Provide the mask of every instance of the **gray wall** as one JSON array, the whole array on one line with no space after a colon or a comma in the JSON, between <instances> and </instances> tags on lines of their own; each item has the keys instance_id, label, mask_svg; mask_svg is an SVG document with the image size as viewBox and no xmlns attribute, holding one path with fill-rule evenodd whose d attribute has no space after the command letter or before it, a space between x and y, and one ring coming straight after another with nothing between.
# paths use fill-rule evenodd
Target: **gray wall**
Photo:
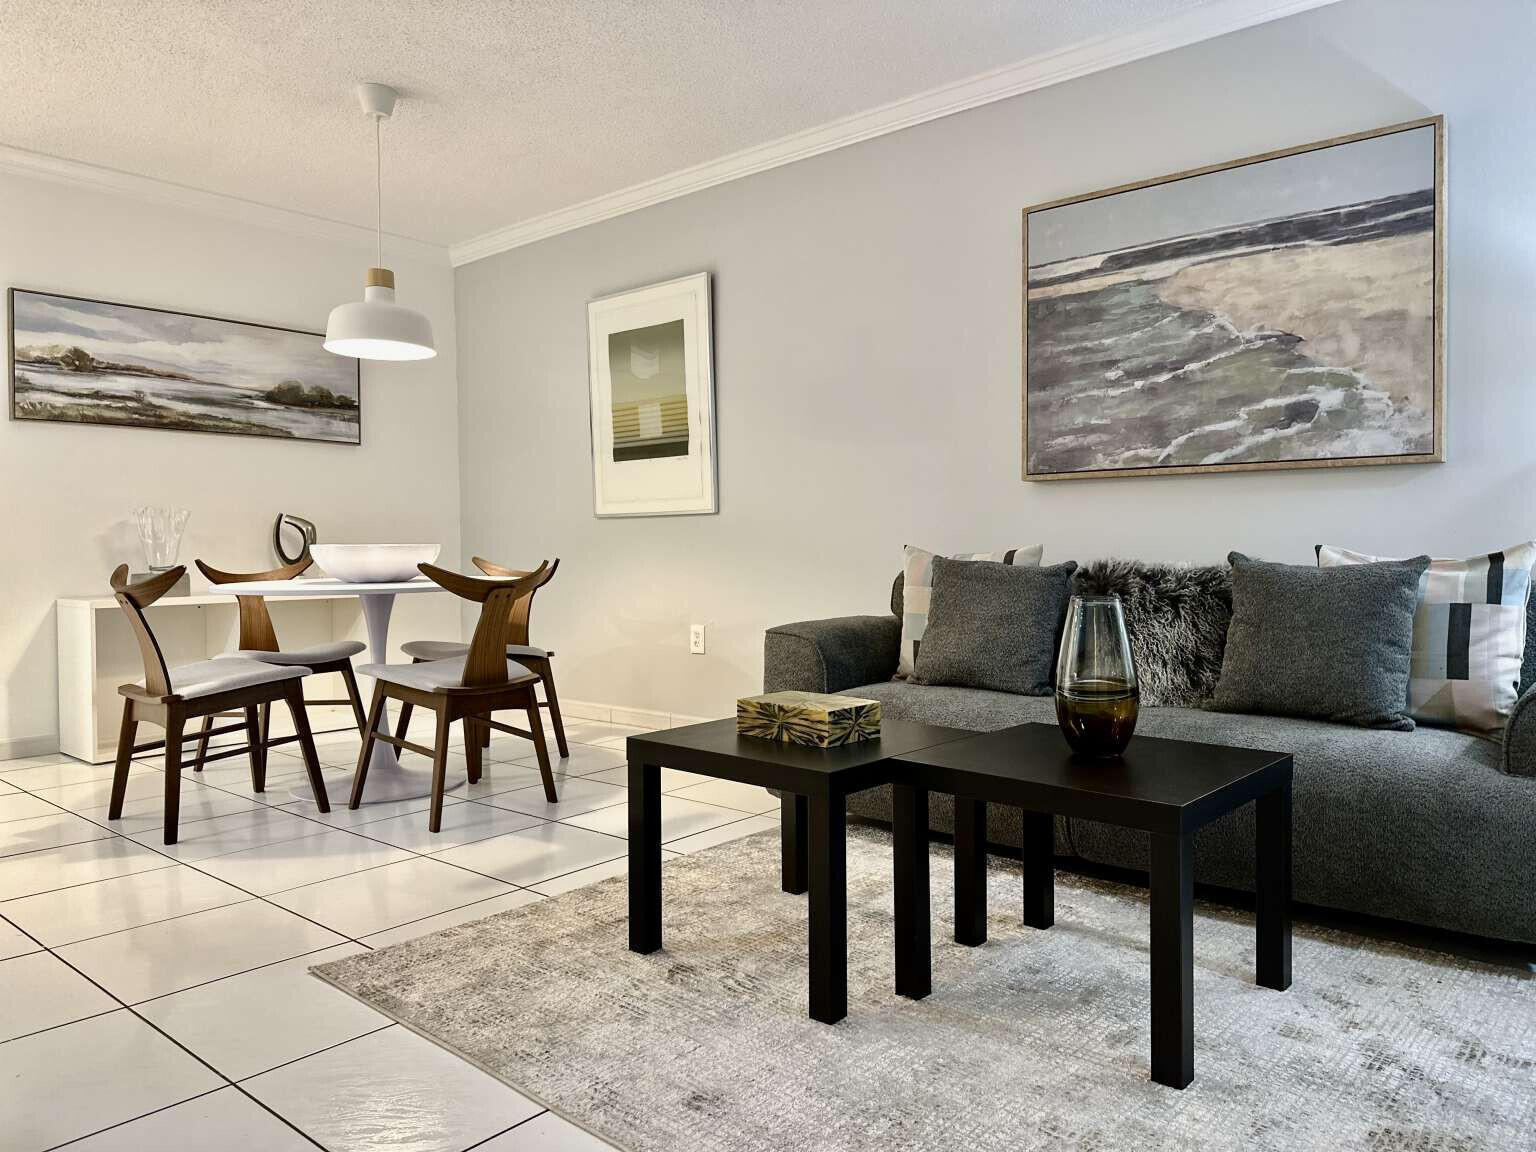
<instances>
[{"instance_id":1,"label":"gray wall","mask_svg":"<svg viewBox=\"0 0 1536 1152\"><path fill-rule=\"evenodd\" d=\"M682 713L719 714L760 683L763 628L787 620L882 610L905 542L951 551L1044 542L1047 562L1107 555L1213 562L1232 549L1303 563L1318 540L1380 553L1476 554L1536 535L1529 499L1536 462L1536 341L1536 88L1525 52L1536 39L1536 6L1520 0L1482 0L1450 7L1431 0L1348 0L1327 8L887 136L482 260L457 270L464 548L511 562L559 554L564 564L536 612L535 635L558 650L564 697ZM1447 116L1450 208L1447 464L1032 484L1020 480L1020 211L1031 203L1432 113ZM592 514L585 319L588 298L699 270L714 273L720 514L713 516L598 521ZM709 624L709 654L687 655L687 625Z\"/></svg>"}]
</instances>

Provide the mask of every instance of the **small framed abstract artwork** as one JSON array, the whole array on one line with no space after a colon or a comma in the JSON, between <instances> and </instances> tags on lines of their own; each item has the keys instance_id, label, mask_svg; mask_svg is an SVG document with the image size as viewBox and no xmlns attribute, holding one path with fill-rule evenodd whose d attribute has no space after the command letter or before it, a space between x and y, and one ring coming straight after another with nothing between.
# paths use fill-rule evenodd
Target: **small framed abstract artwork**
<instances>
[{"instance_id":1,"label":"small framed abstract artwork","mask_svg":"<svg viewBox=\"0 0 1536 1152\"><path fill-rule=\"evenodd\" d=\"M157 309L12 288L9 292L11 413L12 419L219 433L358 445L361 441L359 362L325 351L322 334Z\"/></svg>"},{"instance_id":2,"label":"small framed abstract artwork","mask_svg":"<svg viewBox=\"0 0 1536 1152\"><path fill-rule=\"evenodd\" d=\"M1024 479L1037 480L1442 461L1444 457L1444 139L1442 118L1432 117L1034 206L1024 211Z\"/></svg>"},{"instance_id":3,"label":"small framed abstract artwork","mask_svg":"<svg viewBox=\"0 0 1536 1152\"><path fill-rule=\"evenodd\" d=\"M717 509L714 430L710 282L706 272L591 301L588 306L590 415L593 452L594 510L598 517L715 513Z\"/></svg>"}]
</instances>

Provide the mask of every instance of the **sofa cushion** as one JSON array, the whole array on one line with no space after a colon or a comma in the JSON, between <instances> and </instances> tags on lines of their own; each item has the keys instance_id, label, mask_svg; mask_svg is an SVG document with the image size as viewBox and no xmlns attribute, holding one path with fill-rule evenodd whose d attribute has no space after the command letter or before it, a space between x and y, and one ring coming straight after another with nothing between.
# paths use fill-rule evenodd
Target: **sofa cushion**
<instances>
[{"instance_id":1,"label":"sofa cushion","mask_svg":"<svg viewBox=\"0 0 1536 1152\"><path fill-rule=\"evenodd\" d=\"M932 561L933 585L927 629L916 658L914 680L928 684L981 688L1027 695L1043 695L1051 692L1056 651L1076 562L1043 567L1024 567L996 563L955 561L936 556Z\"/></svg>"},{"instance_id":2,"label":"sofa cushion","mask_svg":"<svg viewBox=\"0 0 1536 1152\"><path fill-rule=\"evenodd\" d=\"M1261 561L1230 552L1233 586L1233 614L1213 706L1224 711L1274 714L1324 719L1366 727L1412 730L1414 721L1406 714L1414 616L1419 580L1430 558L1323 569Z\"/></svg>"},{"instance_id":3,"label":"sofa cushion","mask_svg":"<svg viewBox=\"0 0 1536 1152\"><path fill-rule=\"evenodd\" d=\"M1073 582L1073 594L1117 595L1122 604L1143 706L1199 706L1210 701L1219 677L1231 613L1231 578L1226 566L1187 566L1109 559L1095 561L1078 569Z\"/></svg>"},{"instance_id":4,"label":"sofa cushion","mask_svg":"<svg viewBox=\"0 0 1536 1152\"><path fill-rule=\"evenodd\" d=\"M1029 722L1056 723L1054 699L1048 696L1023 696L993 691L947 686L920 685L909 681L888 681L849 688L848 694L881 701L883 719L902 719L980 732L989 731Z\"/></svg>"},{"instance_id":5,"label":"sofa cushion","mask_svg":"<svg viewBox=\"0 0 1536 1152\"><path fill-rule=\"evenodd\" d=\"M1301 902L1536 944L1536 853L1519 850L1536 842L1536 780L1501 773L1499 745L1453 730L1379 731L1304 719L1165 707L1142 709L1137 734L1286 751L1294 756L1293 815L1294 895ZM884 716L983 731L1031 721L1055 723L1051 699L887 681L855 687L849 693L881 700ZM1199 882L1246 890L1253 887L1253 816L1249 805L1202 828L1196 837L1195 872ZM1099 864L1146 870L1148 858L1147 834L1091 821L1058 819L1058 849ZM1014 812L993 804L989 813L989 839L1017 846L1019 823ZM849 812L888 821L890 800L882 789L851 796ZM935 795L929 805L937 830L948 831L948 805Z\"/></svg>"},{"instance_id":6,"label":"sofa cushion","mask_svg":"<svg viewBox=\"0 0 1536 1152\"><path fill-rule=\"evenodd\" d=\"M1167 708L1142 711L1137 734L1289 751L1294 757L1293 798L1294 897L1297 901L1498 938L1536 943L1536 853L1510 850L1536 838L1536 781L1510 776L1500 770L1500 745L1454 730L1425 727L1412 731L1381 731L1300 719ZM1247 806L1202 828L1196 838L1195 870L1199 882L1246 890L1253 889L1253 807ZM1095 863L1142 870L1147 867L1149 841L1145 833L1074 819L1069 827L1073 851Z\"/></svg>"},{"instance_id":7,"label":"sofa cushion","mask_svg":"<svg viewBox=\"0 0 1536 1152\"><path fill-rule=\"evenodd\" d=\"M1447 726L1496 739L1502 734L1518 696L1527 631L1527 604L1536 554L1536 542L1527 542L1501 551L1463 559L1434 559L1420 579L1414 624L1409 689L1409 713L1417 723ZM1380 558L1320 544L1315 548L1320 568L1378 562Z\"/></svg>"},{"instance_id":8,"label":"sofa cushion","mask_svg":"<svg viewBox=\"0 0 1536 1152\"><path fill-rule=\"evenodd\" d=\"M932 585L932 562L937 554L907 544L904 550L904 581L901 617L902 626L897 675L904 677L914 676L916 655L926 629ZM1043 553L1041 544L995 552L959 554L950 559L965 561L985 561L1020 566L1038 566Z\"/></svg>"}]
</instances>

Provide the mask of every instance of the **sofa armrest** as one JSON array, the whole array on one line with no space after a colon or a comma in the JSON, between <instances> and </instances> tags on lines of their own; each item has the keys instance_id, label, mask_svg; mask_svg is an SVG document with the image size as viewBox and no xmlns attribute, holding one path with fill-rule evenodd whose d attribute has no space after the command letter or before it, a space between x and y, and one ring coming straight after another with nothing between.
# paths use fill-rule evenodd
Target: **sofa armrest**
<instances>
[{"instance_id":1,"label":"sofa armrest","mask_svg":"<svg viewBox=\"0 0 1536 1152\"><path fill-rule=\"evenodd\" d=\"M1536 777L1536 686L1532 686L1518 699L1512 710L1503 735L1502 764L1506 774L1518 776Z\"/></svg>"},{"instance_id":2,"label":"sofa armrest","mask_svg":"<svg viewBox=\"0 0 1536 1152\"><path fill-rule=\"evenodd\" d=\"M857 616L787 624L768 629L764 639L764 692L788 690L834 693L856 686L890 679L896 671L902 622L895 616Z\"/></svg>"}]
</instances>

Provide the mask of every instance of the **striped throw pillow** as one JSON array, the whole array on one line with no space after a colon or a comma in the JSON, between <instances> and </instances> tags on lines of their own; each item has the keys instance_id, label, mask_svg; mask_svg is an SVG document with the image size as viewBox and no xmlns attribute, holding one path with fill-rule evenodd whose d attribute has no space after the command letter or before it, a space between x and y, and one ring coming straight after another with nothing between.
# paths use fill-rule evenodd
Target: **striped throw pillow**
<instances>
[{"instance_id":1,"label":"striped throw pillow","mask_svg":"<svg viewBox=\"0 0 1536 1152\"><path fill-rule=\"evenodd\" d=\"M927 626L932 589L932 570L935 553L909 545L904 548L904 579L902 633L897 673L897 678L909 678L915 675L916 655ZM1038 567L1043 555L1043 545L1035 545L995 552L959 554L948 557L953 560L994 562L1017 566Z\"/></svg>"},{"instance_id":2,"label":"striped throw pillow","mask_svg":"<svg viewBox=\"0 0 1536 1152\"><path fill-rule=\"evenodd\" d=\"M1527 626L1527 603L1536 555L1536 542L1528 542L1496 553L1465 559L1434 559L1421 579L1414 624L1408 711L1416 722L1452 728L1499 740L1518 695ZM1373 562L1379 558L1320 544L1317 548L1318 564L1325 567Z\"/></svg>"}]
</instances>

